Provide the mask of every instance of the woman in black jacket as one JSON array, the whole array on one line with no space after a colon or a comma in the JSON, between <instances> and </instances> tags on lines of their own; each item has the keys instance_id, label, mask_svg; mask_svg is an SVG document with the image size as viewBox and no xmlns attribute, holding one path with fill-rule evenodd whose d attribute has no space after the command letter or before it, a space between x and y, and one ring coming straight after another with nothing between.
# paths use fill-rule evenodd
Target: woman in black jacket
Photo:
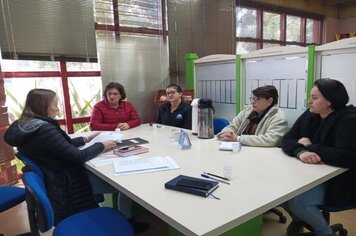
<instances>
[{"instance_id":1,"label":"woman in black jacket","mask_svg":"<svg viewBox=\"0 0 356 236\"><path fill-rule=\"evenodd\" d=\"M173 126L187 129L191 129L192 125L192 110L191 106L183 102L183 93L182 89L179 85L175 84L169 84L166 89L167 103L163 104L159 107L158 115L156 121L156 123Z\"/></svg>"},{"instance_id":2,"label":"woman in black jacket","mask_svg":"<svg viewBox=\"0 0 356 236\"><path fill-rule=\"evenodd\" d=\"M349 170L318 186L286 202L283 206L291 216L293 220L287 230L287 235L304 235L296 233L301 232L305 223L307 223L314 229L314 235L321 236L328 235L332 235L331 229L321 213L318 206L322 205L335 206L335 207L356 204L356 190L355 186L356 178L356 143L355 139L356 129L356 109L353 105L346 106L349 100L349 97L343 84L337 80L327 79L316 80L311 91L311 97L309 101L310 109L304 112L285 136L282 141L282 150L289 155L297 158L307 164L326 164L339 167L349 168Z\"/></svg>"},{"instance_id":3,"label":"woman in black jacket","mask_svg":"<svg viewBox=\"0 0 356 236\"><path fill-rule=\"evenodd\" d=\"M88 137L80 137L72 139L61 129L58 122L54 119L59 111L58 106L58 99L54 91L43 89L33 89L28 93L24 109L20 119L14 122L5 133L4 139L9 145L17 147L18 151L38 164L44 173L47 192L55 213L55 222L56 224L66 217L85 210L98 207L93 194L91 185L88 178L86 170L83 165L83 163L95 157L106 149L112 149L115 145L114 141L99 142L80 151L77 147L82 146L98 134L94 134Z\"/></svg>"}]
</instances>

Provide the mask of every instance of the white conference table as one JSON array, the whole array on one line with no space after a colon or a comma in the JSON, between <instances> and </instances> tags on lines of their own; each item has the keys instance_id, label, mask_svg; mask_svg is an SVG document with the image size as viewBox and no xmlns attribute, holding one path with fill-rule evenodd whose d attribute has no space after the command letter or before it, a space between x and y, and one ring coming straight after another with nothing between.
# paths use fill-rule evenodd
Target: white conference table
<instances>
[{"instance_id":1,"label":"white conference table","mask_svg":"<svg viewBox=\"0 0 356 236\"><path fill-rule=\"evenodd\" d=\"M139 137L148 140L149 152L139 155L145 157L169 155L176 161L181 169L122 176L114 176L113 165L95 167L88 161L85 166L92 172L104 180L185 235L219 235L249 220L307 190L345 171L345 169L322 165L309 165L285 155L280 148L264 148L243 146L240 152L234 153L227 151L219 151L219 141L215 139L200 139L188 132L193 147L188 150L181 150L179 143L169 140L174 127L166 126L154 129L147 124L122 132L124 135L123 139ZM164 183L180 174L197 177L204 171L222 175L224 165L232 165L232 174L231 185L222 184L213 194L222 200L216 200L211 196L207 198L170 190L164 188Z\"/></svg>"}]
</instances>

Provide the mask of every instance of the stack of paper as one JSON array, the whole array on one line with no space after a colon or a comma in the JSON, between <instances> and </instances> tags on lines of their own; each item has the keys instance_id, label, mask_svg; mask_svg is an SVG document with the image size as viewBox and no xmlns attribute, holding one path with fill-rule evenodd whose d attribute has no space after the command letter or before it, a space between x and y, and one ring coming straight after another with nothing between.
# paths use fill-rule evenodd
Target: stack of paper
<instances>
[{"instance_id":1,"label":"stack of paper","mask_svg":"<svg viewBox=\"0 0 356 236\"><path fill-rule=\"evenodd\" d=\"M167 170L178 169L179 167L175 161L169 156L153 156L155 157L139 158L133 158L129 157L124 159L115 159L113 163L114 163L114 171L116 175L124 175L150 172L161 171Z\"/></svg>"}]
</instances>

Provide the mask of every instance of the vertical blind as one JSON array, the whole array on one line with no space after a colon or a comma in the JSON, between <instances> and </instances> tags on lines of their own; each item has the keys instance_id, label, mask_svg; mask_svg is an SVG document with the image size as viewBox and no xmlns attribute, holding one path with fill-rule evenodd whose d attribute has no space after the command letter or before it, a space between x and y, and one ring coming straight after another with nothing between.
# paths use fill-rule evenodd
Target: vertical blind
<instances>
[{"instance_id":1,"label":"vertical blind","mask_svg":"<svg viewBox=\"0 0 356 236\"><path fill-rule=\"evenodd\" d=\"M97 56L94 24L93 1L84 0L0 0L0 45L2 49L3 58L12 59L63 60L70 61L96 61Z\"/></svg>"}]
</instances>

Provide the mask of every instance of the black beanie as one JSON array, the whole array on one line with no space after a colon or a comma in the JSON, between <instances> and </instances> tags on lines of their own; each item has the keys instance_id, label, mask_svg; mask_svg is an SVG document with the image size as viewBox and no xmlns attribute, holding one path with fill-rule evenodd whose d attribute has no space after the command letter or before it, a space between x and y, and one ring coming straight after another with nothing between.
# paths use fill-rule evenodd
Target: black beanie
<instances>
[{"instance_id":1,"label":"black beanie","mask_svg":"<svg viewBox=\"0 0 356 236\"><path fill-rule=\"evenodd\" d=\"M314 82L314 86L316 86L320 92L324 97L326 99L331 103L331 108L336 109L338 109L344 107L348 103L349 99L349 97L347 91L345 87L340 81L332 79L320 79Z\"/></svg>"}]
</instances>

